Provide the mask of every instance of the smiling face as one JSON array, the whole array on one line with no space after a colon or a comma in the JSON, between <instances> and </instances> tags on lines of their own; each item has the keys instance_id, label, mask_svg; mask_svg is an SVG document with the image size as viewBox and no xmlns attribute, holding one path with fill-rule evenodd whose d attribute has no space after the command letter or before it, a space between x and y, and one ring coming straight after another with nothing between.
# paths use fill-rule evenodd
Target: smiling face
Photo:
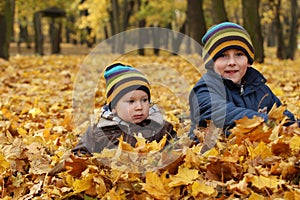
<instances>
[{"instance_id":1,"label":"smiling face","mask_svg":"<svg viewBox=\"0 0 300 200\"><path fill-rule=\"evenodd\" d=\"M221 54L221 56L216 59L214 63L214 71L220 75L224 78L232 80L234 83L239 84L241 83L242 77L246 74L247 68L248 67L250 67L250 64L248 63L248 59L244 52L240 50L236 49L229 49Z\"/></svg>"},{"instance_id":2,"label":"smiling face","mask_svg":"<svg viewBox=\"0 0 300 200\"><path fill-rule=\"evenodd\" d=\"M149 106L150 108L149 99L147 93L141 90L134 90L127 93L123 96L120 99L112 110L113 112L123 120L127 122L134 123L136 124L141 122L147 118L149 114Z\"/></svg>"}]
</instances>

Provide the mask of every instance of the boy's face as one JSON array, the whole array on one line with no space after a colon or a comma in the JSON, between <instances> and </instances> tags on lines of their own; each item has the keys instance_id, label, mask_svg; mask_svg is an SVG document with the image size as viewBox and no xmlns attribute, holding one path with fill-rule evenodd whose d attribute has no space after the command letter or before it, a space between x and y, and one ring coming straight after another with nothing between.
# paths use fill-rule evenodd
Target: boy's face
<instances>
[{"instance_id":1,"label":"boy's face","mask_svg":"<svg viewBox=\"0 0 300 200\"><path fill-rule=\"evenodd\" d=\"M250 67L250 64L248 64L248 59L246 55L245 55L243 51L236 49L230 49L224 52L223 52L221 56L216 59L214 63L214 71L219 74L224 78L232 80L235 84L240 84L241 82L242 77L246 74L247 68L248 67Z\"/></svg>"},{"instance_id":2,"label":"boy's face","mask_svg":"<svg viewBox=\"0 0 300 200\"><path fill-rule=\"evenodd\" d=\"M134 90L127 93L118 101L116 105L112 110L118 116L123 120L127 122L134 123L136 124L141 122L147 118L149 114L149 107L150 107L149 103L149 99L147 93L141 90Z\"/></svg>"}]
</instances>

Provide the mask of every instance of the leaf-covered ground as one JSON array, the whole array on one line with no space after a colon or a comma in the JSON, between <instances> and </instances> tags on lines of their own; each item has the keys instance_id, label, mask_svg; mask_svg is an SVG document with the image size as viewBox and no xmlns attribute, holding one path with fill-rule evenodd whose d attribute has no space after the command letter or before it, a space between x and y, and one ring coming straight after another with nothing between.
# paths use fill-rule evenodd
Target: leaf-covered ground
<instances>
[{"instance_id":1,"label":"leaf-covered ground","mask_svg":"<svg viewBox=\"0 0 300 200\"><path fill-rule=\"evenodd\" d=\"M177 71L182 77L178 78L177 73L171 73L164 67L160 67L159 76L153 72L153 80L157 83L164 83L164 88L158 84L152 88L153 100L163 107L167 119L175 125L179 135L179 140L162 149L163 144L146 143L142 138L138 138L138 145L135 149L120 140L119 148L114 150L106 150L92 157L74 157L69 150L76 145L81 134L74 123L74 111L72 105L74 86L84 56L13 56L9 62L0 59L0 96L0 198L5 199L276 199L300 199L300 130L294 126L287 128L282 126L285 120L281 113L284 107L274 108L269 117L274 119L272 124L265 124L258 118L239 120L230 138L226 138L214 127L197 131L197 135L201 143L193 146L186 136L188 124L188 108L184 98L201 74L191 64L176 56L147 57L129 56L122 60L134 64L145 63L157 63ZM265 64L254 64L266 76L269 85L287 107L299 118L300 114L300 61L278 61L274 59L266 60ZM104 81L99 80L95 101L96 109L104 104ZM180 80L190 87L182 87ZM173 84L172 90L166 87ZM182 91L175 91L177 87Z\"/></svg>"}]
</instances>

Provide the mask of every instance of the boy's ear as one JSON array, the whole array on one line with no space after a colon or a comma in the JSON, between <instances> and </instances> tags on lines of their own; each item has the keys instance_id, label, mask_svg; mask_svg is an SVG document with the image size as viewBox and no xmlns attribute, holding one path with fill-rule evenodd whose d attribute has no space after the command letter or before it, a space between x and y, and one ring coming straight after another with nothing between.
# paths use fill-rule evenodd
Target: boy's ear
<instances>
[{"instance_id":1,"label":"boy's ear","mask_svg":"<svg viewBox=\"0 0 300 200\"><path fill-rule=\"evenodd\" d=\"M114 108L112 108L112 113L115 114L116 114L116 109Z\"/></svg>"}]
</instances>

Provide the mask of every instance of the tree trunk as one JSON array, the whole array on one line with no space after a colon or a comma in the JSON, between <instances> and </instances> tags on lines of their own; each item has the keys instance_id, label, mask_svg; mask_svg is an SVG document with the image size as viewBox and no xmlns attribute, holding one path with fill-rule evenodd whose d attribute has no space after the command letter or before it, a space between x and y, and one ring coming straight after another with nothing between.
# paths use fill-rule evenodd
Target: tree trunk
<instances>
[{"instance_id":1,"label":"tree trunk","mask_svg":"<svg viewBox=\"0 0 300 200\"><path fill-rule=\"evenodd\" d=\"M140 31L139 29L138 42L138 55L140 55L144 56L145 54L144 43L145 45L145 37L147 37L144 33L143 35L144 31ZM140 20L139 23L139 28L143 28L145 25L146 21L144 20Z\"/></svg>"},{"instance_id":2,"label":"tree trunk","mask_svg":"<svg viewBox=\"0 0 300 200\"><path fill-rule=\"evenodd\" d=\"M118 53L122 54L124 51L124 49L122 47L123 39L121 35L116 36L116 34L120 33L123 26L123 23L121 28L120 21L120 7L118 1L119 0L111 0L111 8L112 12L111 13L112 31L113 38L112 45L112 49L113 53Z\"/></svg>"},{"instance_id":3,"label":"tree trunk","mask_svg":"<svg viewBox=\"0 0 300 200\"><path fill-rule=\"evenodd\" d=\"M62 25L60 21L56 23L54 22L56 21L58 21L54 19L56 18L52 18L50 24L50 30L51 47L51 53L54 54L59 54L61 50L60 46L61 38L61 31Z\"/></svg>"},{"instance_id":4,"label":"tree trunk","mask_svg":"<svg viewBox=\"0 0 300 200\"><path fill-rule=\"evenodd\" d=\"M184 23L184 24L180 29L180 33L183 33L181 34L180 34L173 32L172 37L172 55L178 55L179 53L180 46L183 40L185 32L185 25L187 23Z\"/></svg>"},{"instance_id":5,"label":"tree trunk","mask_svg":"<svg viewBox=\"0 0 300 200\"><path fill-rule=\"evenodd\" d=\"M274 34L275 32L275 24L273 20L272 23L268 25L267 30L267 36L266 34L267 40L267 46L270 47L275 47L276 43L276 38Z\"/></svg>"},{"instance_id":6,"label":"tree trunk","mask_svg":"<svg viewBox=\"0 0 300 200\"><path fill-rule=\"evenodd\" d=\"M298 31L299 23L297 23L299 13L298 12L298 7L297 0L291 0L291 18L289 34L289 47L287 50L287 59L292 59L293 61L295 54L296 49L297 51L297 35Z\"/></svg>"},{"instance_id":7,"label":"tree trunk","mask_svg":"<svg viewBox=\"0 0 300 200\"><path fill-rule=\"evenodd\" d=\"M213 20L215 24L217 24L223 22L228 21L228 19L227 14L225 9L224 0L213 0L212 2L211 0L213 13Z\"/></svg>"},{"instance_id":8,"label":"tree trunk","mask_svg":"<svg viewBox=\"0 0 300 200\"><path fill-rule=\"evenodd\" d=\"M35 53L40 55L44 55L43 48L43 36L41 28L41 14L40 12L36 12L34 15L34 22L35 38Z\"/></svg>"},{"instance_id":9,"label":"tree trunk","mask_svg":"<svg viewBox=\"0 0 300 200\"><path fill-rule=\"evenodd\" d=\"M280 18L281 0L277 0L277 2L275 4L275 25L276 29L277 43L277 50L276 54L277 58L281 59L285 59L285 46L283 34L282 25L280 19Z\"/></svg>"},{"instance_id":10,"label":"tree trunk","mask_svg":"<svg viewBox=\"0 0 300 200\"><path fill-rule=\"evenodd\" d=\"M26 25L19 24L20 34L19 32L18 48L18 52L21 53L20 49L21 47L21 43L24 43L22 42L26 43L27 48L30 49L30 47L31 49L29 36L28 31L28 27L27 22L26 20Z\"/></svg>"},{"instance_id":11,"label":"tree trunk","mask_svg":"<svg viewBox=\"0 0 300 200\"><path fill-rule=\"evenodd\" d=\"M263 40L261 26L259 12L259 0L255 0L251 1L247 0L242 0L243 16L244 26L245 28L249 33L251 37L255 52L255 61L262 63L264 62L264 57L265 57L264 53Z\"/></svg>"},{"instance_id":12,"label":"tree trunk","mask_svg":"<svg viewBox=\"0 0 300 200\"><path fill-rule=\"evenodd\" d=\"M126 30L128 26L130 17L132 14L134 6L134 1L132 1L128 2L128 0L124 0L122 5L122 9L123 13L121 11L120 6L118 0L111 0L111 19L112 35L113 35L117 34ZM126 38L124 38L125 34L121 34L114 38L113 45L112 43L113 52L122 53L125 51L125 44Z\"/></svg>"},{"instance_id":13,"label":"tree trunk","mask_svg":"<svg viewBox=\"0 0 300 200\"><path fill-rule=\"evenodd\" d=\"M202 44L201 40L207 29L206 30L206 26L203 9L202 4L203 6L203 0L188 0L187 10L189 23L190 33L190 37L191 37L197 42L200 44ZM202 49L197 48L201 45L197 45L195 48L195 51L199 53L201 56L202 52Z\"/></svg>"},{"instance_id":14,"label":"tree trunk","mask_svg":"<svg viewBox=\"0 0 300 200\"><path fill-rule=\"evenodd\" d=\"M138 41L138 55L142 55L143 56L145 55L145 51L144 46L146 39L149 36L142 33L146 32L144 31L139 30ZM146 20L144 19L139 19L138 23L138 27L140 28L144 28L146 24ZM142 5L141 0L138 0L137 2L138 6L138 8L139 10Z\"/></svg>"},{"instance_id":15,"label":"tree trunk","mask_svg":"<svg viewBox=\"0 0 300 200\"><path fill-rule=\"evenodd\" d=\"M191 38L189 37L185 38L187 39L186 44L185 50L187 55L191 54L192 50L191 49ZM190 35L189 30L190 32L189 25L188 18L187 20L186 18L185 25L185 31L186 35Z\"/></svg>"},{"instance_id":16,"label":"tree trunk","mask_svg":"<svg viewBox=\"0 0 300 200\"><path fill-rule=\"evenodd\" d=\"M152 31L153 47L154 47L153 52L154 50L154 55L159 55L160 48L161 42L161 35L159 29L155 28L153 28Z\"/></svg>"},{"instance_id":17,"label":"tree trunk","mask_svg":"<svg viewBox=\"0 0 300 200\"><path fill-rule=\"evenodd\" d=\"M4 4L1 4L2 7L0 9L0 51L0 57L7 60L9 59L9 46L12 33L13 13L14 0L6 0Z\"/></svg>"}]
</instances>

